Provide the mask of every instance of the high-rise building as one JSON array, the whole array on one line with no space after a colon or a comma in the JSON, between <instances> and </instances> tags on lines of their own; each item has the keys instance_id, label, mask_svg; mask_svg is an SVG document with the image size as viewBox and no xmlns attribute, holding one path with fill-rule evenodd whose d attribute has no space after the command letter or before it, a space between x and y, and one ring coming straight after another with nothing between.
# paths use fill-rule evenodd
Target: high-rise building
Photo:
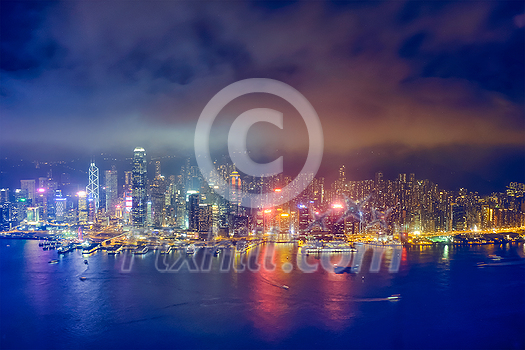
<instances>
[{"instance_id":1,"label":"high-rise building","mask_svg":"<svg viewBox=\"0 0 525 350\"><path fill-rule=\"evenodd\" d=\"M77 205L78 211L78 220L79 224L87 224L88 220L88 211L87 194L85 191L81 191L77 193L78 199L78 207Z\"/></svg>"},{"instance_id":2,"label":"high-rise building","mask_svg":"<svg viewBox=\"0 0 525 350\"><path fill-rule=\"evenodd\" d=\"M212 228L213 221L213 217L212 206L208 204L200 203L199 205L198 220L199 224L198 231L201 232L210 232Z\"/></svg>"},{"instance_id":3,"label":"high-rise building","mask_svg":"<svg viewBox=\"0 0 525 350\"><path fill-rule=\"evenodd\" d=\"M153 226L158 228L163 226L164 222L165 212L165 206L166 181L164 177L160 175L156 176L151 185L150 191L151 195L150 195L152 206L152 222Z\"/></svg>"},{"instance_id":4,"label":"high-rise building","mask_svg":"<svg viewBox=\"0 0 525 350\"><path fill-rule=\"evenodd\" d=\"M65 221L66 209L66 203L67 199L63 197L59 196L55 196L55 217L56 221L61 222Z\"/></svg>"},{"instance_id":5,"label":"high-rise building","mask_svg":"<svg viewBox=\"0 0 525 350\"><path fill-rule=\"evenodd\" d=\"M161 163L158 159L156 162L155 160L155 177L157 177L161 176Z\"/></svg>"},{"instance_id":6,"label":"high-rise building","mask_svg":"<svg viewBox=\"0 0 525 350\"><path fill-rule=\"evenodd\" d=\"M124 183L123 191L124 193L133 191L132 190L132 171L125 171L124 174L124 179L125 185Z\"/></svg>"},{"instance_id":7,"label":"high-rise building","mask_svg":"<svg viewBox=\"0 0 525 350\"><path fill-rule=\"evenodd\" d=\"M29 180L20 180L21 182L21 190L25 192L26 198L32 204L35 198L35 191L36 181L33 179Z\"/></svg>"},{"instance_id":8,"label":"high-rise building","mask_svg":"<svg viewBox=\"0 0 525 350\"><path fill-rule=\"evenodd\" d=\"M188 227L190 231L198 231L199 229L199 210L200 194L198 193L193 193L189 195L188 200L188 223L189 227Z\"/></svg>"},{"instance_id":9,"label":"high-rise building","mask_svg":"<svg viewBox=\"0 0 525 350\"><path fill-rule=\"evenodd\" d=\"M118 203L118 183L117 170L113 165L112 170L105 170L105 183L106 199L105 204L107 213L111 216L114 216L117 203Z\"/></svg>"},{"instance_id":10,"label":"high-rise building","mask_svg":"<svg viewBox=\"0 0 525 350\"><path fill-rule=\"evenodd\" d=\"M237 212L242 200L242 192L241 179L239 173L235 170L231 173L229 182L230 186L230 196L229 198L231 206L231 211L233 212Z\"/></svg>"},{"instance_id":11,"label":"high-rise building","mask_svg":"<svg viewBox=\"0 0 525 350\"><path fill-rule=\"evenodd\" d=\"M96 167L94 162L92 161L89 168L89 179L88 185L86 189L88 199L92 200L94 206L95 212L98 210L99 206L100 193L99 190L99 171L98 167Z\"/></svg>"},{"instance_id":12,"label":"high-rise building","mask_svg":"<svg viewBox=\"0 0 525 350\"><path fill-rule=\"evenodd\" d=\"M10 202L10 197L9 192L10 194L9 188L4 188L0 189L0 203Z\"/></svg>"},{"instance_id":13,"label":"high-rise building","mask_svg":"<svg viewBox=\"0 0 525 350\"><path fill-rule=\"evenodd\" d=\"M132 222L134 227L142 228L146 225L147 203L146 183L147 181L147 170L146 153L143 147L136 147L134 153L132 175Z\"/></svg>"}]
</instances>

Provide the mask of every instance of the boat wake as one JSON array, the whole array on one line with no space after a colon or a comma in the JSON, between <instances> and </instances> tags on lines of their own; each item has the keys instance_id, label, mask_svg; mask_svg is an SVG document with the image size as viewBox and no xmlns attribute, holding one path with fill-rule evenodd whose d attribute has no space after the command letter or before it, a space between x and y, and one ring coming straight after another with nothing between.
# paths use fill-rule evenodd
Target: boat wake
<instances>
[{"instance_id":1,"label":"boat wake","mask_svg":"<svg viewBox=\"0 0 525 350\"><path fill-rule=\"evenodd\" d=\"M268 279L264 277L260 276L258 277L264 282L273 286L283 289L288 290L289 288L289 286L283 284L279 284L275 283Z\"/></svg>"},{"instance_id":2,"label":"boat wake","mask_svg":"<svg viewBox=\"0 0 525 350\"><path fill-rule=\"evenodd\" d=\"M477 263L477 266L480 267L491 267L504 266L521 265L525 265L525 259L520 259L522 260L504 261L500 261L487 263L481 262Z\"/></svg>"}]
</instances>

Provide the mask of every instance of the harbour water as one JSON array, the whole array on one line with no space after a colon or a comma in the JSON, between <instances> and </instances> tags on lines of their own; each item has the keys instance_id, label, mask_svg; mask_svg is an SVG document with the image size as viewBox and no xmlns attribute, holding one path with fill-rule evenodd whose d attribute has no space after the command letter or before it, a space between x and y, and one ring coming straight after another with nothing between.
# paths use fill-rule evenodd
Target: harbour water
<instances>
[{"instance_id":1,"label":"harbour water","mask_svg":"<svg viewBox=\"0 0 525 350\"><path fill-rule=\"evenodd\" d=\"M393 254L385 253L378 272L370 272L372 250L365 253L360 272L336 274L321 267L311 273L302 272L297 265L298 248L290 244L265 244L260 246L259 271L220 268L225 254L204 256L203 249L190 256L182 252L171 252L165 262L154 251L132 257L124 254L111 255L101 251L84 258L79 250L59 255L55 250L43 251L37 241L2 239L0 245L0 348L108 349L167 348L405 348L523 349L525 345L525 280L524 247L522 243L499 245L457 246L442 244L422 247L402 248L399 269L395 274L388 271ZM203 259L210 259L209 271L191 272L185 262L177 272L159 271L159 262L175 263L180 256L179 262L195 260L199 268ZM269 250L274 249L273 272L263 260ZM321 263L318 256L308 256L309 264ZM491 255L501 256L502 260L494 261ZM400 299L388 299L399 293Z\"/></svg>"}]
</instances>

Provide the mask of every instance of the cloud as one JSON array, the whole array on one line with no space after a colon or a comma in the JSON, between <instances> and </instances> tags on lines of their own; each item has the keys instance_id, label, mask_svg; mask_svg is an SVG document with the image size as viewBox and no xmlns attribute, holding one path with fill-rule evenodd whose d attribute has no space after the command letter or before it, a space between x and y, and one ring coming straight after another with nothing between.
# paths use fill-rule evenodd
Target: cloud
<instances>
[{"instance_id":1,"label":"cloud","mask_svg":"<svg viewBox=\"0 0 525 350\"><path fill-rule=\"evenodd\" d=\"M299 2L280 3L135 1L73 2L55 3L16 2L2 11L3 29L19 26L20 32L9 30L2 33L1 98L4 123L12 131L1 142L7 147L21 137L30 142L68 145L80 149L101 150L147 143L152 148L187 149L191 144L196 121L204 106L215 93L232 82L246 78L263 77L281 80L295 87L309 99L320 115L325 134L327 152L343 154L365 147L394 144L416 147L440 147L444 145L523 145L523 48L524 30L519 25L523 9L491 2L376 2L367 4L347 3ZM291 152L306 148L306 135L290 132L286 145Z\"/></svg>"}]
</instances>

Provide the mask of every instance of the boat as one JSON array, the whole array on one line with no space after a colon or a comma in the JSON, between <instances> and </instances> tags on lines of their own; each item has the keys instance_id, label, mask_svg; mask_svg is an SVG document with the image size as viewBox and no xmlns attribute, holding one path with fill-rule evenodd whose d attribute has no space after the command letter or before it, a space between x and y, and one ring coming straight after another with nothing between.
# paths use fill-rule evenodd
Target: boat
<instances>
[{"instance_id":1,"label":"boat","mask_svg":"<svg viewBox=\"0 0 525 350\"><path fill-rule=\"evenodd\" d=\"M186 254L191 255L195 253L195 246L192 244L186 247Z\"/></svg>"},{"instance_id":2,"label":"boat","mask_svg":"<svg viewBox=\"0 0 525 350\"><path fill-rule=\"evenodd\" d=\"M167 246L169 247L164 247L160 249L160 254L168 254L172 251L173 247L171 246Z\"/></svg>"},{"instance_id":3,"label":"boat","mask_svg":"<svg viewBox=\"0 0 525 350\"><path fill-rule=\"evenodd\" d=\"M285 285L283 285L282 288L288 290L289 288L289 286Z\"/></svg>"},{"instance_id":4,"label":"boat","mask_svg":"<svg viewBox=\"0 0 525 350\"><path fill-rule=\"evenodd\" d=\"M398 300L402 297L401 296L400 294L394 294L386 298L389 300Z\"/></svg>"},{"instance_id":5,"label":"boat","mask_svg":"<svg viewBox=\"0 0 525 350\"><path fill-rule=\"evenodd\" d=\"M489 258L494 261L499 261L503 259L501 256L495 255L489 255Z\"/></svg>"},{"instance_id":6,"label":"boat","mask_svg":"<svg viewBox=\"0 0 525 350\"><path fill-rule=\"evenodd\" d=\"M55 259L53 259L49 261L49 264L56 264L60 261L56 259Z\"/></svg>"},{"instance_id":7,"label":"boat","mask_svg":"<svg viewBox=\"0 0 525 350\"><path fill-rule=\"evenodd\" d=\"M148 251L149 250L147 246L145 246L141 248L136 248L138 249L134 251L133 254L139 255L146 254Z\"/></svg>"},{"instance_id":8,"label":"boat","mask_svg":"<svg viewBox=\"0 0 525 350\"><path fill-rule=\"evenodd\" d=\"M114 255L119 254L122 249L122 246L115 246L108 248L106 251L108 255Z\"/></svg>"},{"instance_id":9,"label":"boat","mask_svg":"<svg viewBox=\"0 0 525 350\"><path fill-rule=\"evenodd\" d=\"M82 254L90 254L95 252L100 248L100 244L96 243L93 243L89 245L88 246L83 248Z\"/></svg>"},{"instance_id":10,"label":"boat","mask_svg":"<svg viewBox=\"0 0 525 350\"><path fill-rule=\"evenodd\" d=\"M87 277L83 276L82 276L78 278L82 281L83 281L87 279Z\"/></svg>"},{"instance_id":11,"label":"boat","mask_svg":"<svg viewBox=\"0 0 525 350\"><path fill-rule=\"evenodd\" d=\"M58 254L64 254L73 250L74 249L74 245L73 244L69 244L65 246L59 246L57 250Z\"/></svg>"},{"instance_id":12,"label":"boat","mask_svg":"<svg viewBox=\"0 0 525 350\"><path fill-rule=\"evenodd\" d=\"M403 244L399 241L370 241L365 244L369 246L386 247L403 247Z\"/></svg>"},{"instance_id":13,"label":"boat","mask_svg":"<svg viewBox=\"0 0 525 350\"><path fill-rule=\"evenodd\" d=\"M347 273L352 274L356 274L356 272L353 272L351 266L341 266L335 265L334 268L334 273L339 274ZM357 265L356 268L358 267Z\"/></svg>"}]
</instances>

